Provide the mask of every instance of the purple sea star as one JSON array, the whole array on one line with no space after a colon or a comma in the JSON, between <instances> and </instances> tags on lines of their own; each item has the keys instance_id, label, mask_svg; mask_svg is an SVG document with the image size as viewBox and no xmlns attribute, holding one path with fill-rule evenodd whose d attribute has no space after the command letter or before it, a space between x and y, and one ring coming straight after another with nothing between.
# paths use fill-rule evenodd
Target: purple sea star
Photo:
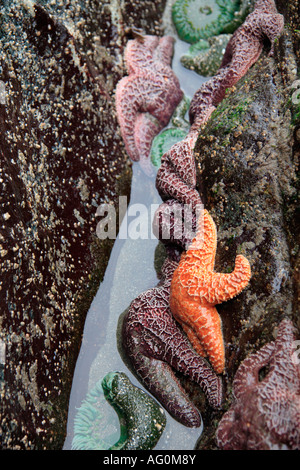
<instances>
[{"instance_id":1,"label":"purple sea star","mask_svg":"<svg viewBox=\"0 0 300 470\"><path fill-rule=\"evenodd\" d=\"M233 384L234 401L229 410L224 415L219 424L216 435L218 446L225 450L249 450L300 449L300 365L297 360L293 360L292 356L295 349L294 343L295 339L295 329L290 319L283 319L279 326L276 340L265 345L258 352L247 357L238 368ZM265 368L267 372L263 379L259 379L259 372Z\"/></svg>"},{"instance_id":2,"label":"purple sea star","mask_svg":"<svg viewBox=\"0 0 300 470\"><path fill-rule=\"evenodd\" d=\"M275 38L279 36L284 24L283 16L278 13L273 0L257 0L254 11L248 15L244 23L235 32L227 45L221 66L216 75L202 85L200 89L196 92L191 102L189 113L191 126L190 130L186 138L172 146L170 150L163 155L160 168L157 174L156 187L163 200L175 199L183 203L189 203L194 207L202 203L196 187L196 171L193 151L200 127L207 121L212 113L225 96L226 89L234 85L247 71L255 62L261 54L265 39L270 40L272 53Z\"/></svg>"},{"instance_id":3,"label":"purple sea star","mask_svg":"<svg viewBox=\"0 0 300 470\"><path fill-rule=\"evenodd\" d=\"M190 204L195 208L201 203L201 199L197 190L196 189L196 169L193 151L194 146L197 136L195 133L189 133L185 139L173 145L169 151L164 154L161 161L161 165L157 173L156 182L157 189L160 195L163 200L175 199L184 204Z\"/></svg>"},{"instance_id":4,"label":"purple sea star","mask_svg":"<svg viewBox=\"0 0 300 470\"><path fill-rule=\"evenodd\" d=\"M255 4L253 12L248 15L245 21L235 32L229 41L225 50L221 65L216 75L203 85L195 94L191 103L190 110L190 120L192 124L195 119L199 119L208 106L217 106L225 96L226 90L234 85L245 75L247 71L258 59L267 40L271 45L270 55L273 54L274 41L280 34L284 26L284 16L278 13L274 0L257 0Z\"/></svg>"},{"instance_id":5,"label":"purple sea star","mask_svg":"<svg viewBox=\"0 0 300 470\"><path fill-rule=\"evenodd\" d=\"M183 97L183 93L178 80L171 68L171 62L174 39L170 36L159 37L147 35L129 41L125 51L125 61L129 75L120 80L116 89L116 107L118 119L127 152L133 161L139 161L146 173L152 173L151 163L149 157L152 140L167 124L173 112Z\"/></svg>"},{"instance_id":6,"label":"purple sea star","mask_svg":"<svg viewBox=\"0 0 300 470\"><path fill-rule=\"evenodd\" d=\"M196 213L191 207L180 203L174 199L169 199L158 207L154 215L152 226L154 235L165 245L167 249L187 250L196 233Z\"/></svg>"},{"instance_id":7,"label":"purple sea star","mask_svg":"<svg viewBox=\"0 0 300 470\"><path fill-rule=\"evenodd\" d=\"M222 399L222 384L221 380L210 367L206 361L195 352L184 333L172 316L169 306L170 285L174 271L178 265L178 261L167 258L162 268L162 278L159 284L138 296L131 304L123 322L122 333L123 346L138 376L149 391L153 394L175 419L188 427L198 427L201 423L199 412L192 402L174 374L174 370L178 371L189 377L202 388L211 406L219 409Z\"/></svg>"}]
</instances>

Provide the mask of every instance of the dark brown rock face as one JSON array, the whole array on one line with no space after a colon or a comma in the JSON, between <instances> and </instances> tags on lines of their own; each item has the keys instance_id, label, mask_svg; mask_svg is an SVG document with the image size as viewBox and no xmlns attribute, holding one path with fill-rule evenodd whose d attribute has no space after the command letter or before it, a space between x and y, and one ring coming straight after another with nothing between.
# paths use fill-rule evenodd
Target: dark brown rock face
<instances>
[{"instance_id":1,"label":"dark brown rock face","mask_svg":"<svg viewBox=\"0 0 300 470\"><path fill-rule=\"evenodd\" d=\"M1 383L0 432L2 449L16 449L61 448L64 437L71 381L86 312L104 272L113 241L100 242L96 235L96 209L103 202L117 203L119 195L129 195L131 173L117 123L114 106L114 91L116 83L124 75L123 48L132 25L148 29L148 33L159 33L158 14L164 3L155 11L156 2L143 2L143 8L138 10L139 21L132 20L133 2L58 1L52 2L4 2L0 26L1 60L0 66L1 92L0 118L1 206L0 255L1 283L0 289L1 365Z\"/></svg>"}]
</instances>

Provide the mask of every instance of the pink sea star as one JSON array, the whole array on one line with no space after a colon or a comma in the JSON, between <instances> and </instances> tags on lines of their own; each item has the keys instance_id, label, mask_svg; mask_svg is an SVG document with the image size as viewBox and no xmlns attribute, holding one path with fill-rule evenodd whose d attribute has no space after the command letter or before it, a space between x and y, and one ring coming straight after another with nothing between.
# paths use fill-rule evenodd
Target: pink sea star
<instances>
[{"instance_id":1,"label":"pink sea star","mask_svg":"<svg viewBox=\"0 0 300 470\"><path fill-rule=\"evenodd\" d=\"M198 427L201 423L199 412L192 402L174 374L174 370L179 371L193 380L202 388L211 406L219 409L222 399L222 384L221 380L210 367L204 358L200 357L194 350L180 327L172 316L169 306L170 285L174 271L177 267L178 261L167 258L162 268L162 278L160 283L155 287L139 295L131 304L123 320L122 335L123 346L130 360L135 371L142 382L147 388L174 417L183 424L190 427Z\"/></svg>"},{"instance_id":2,"label":"pink sea star","mask_svg":"<svg viewBox=\"0 0 300 470\"><path fill-rule=\"evenodd\" d=\"M295 349L295 329L291 321L286 318L280 323L276 340L265 345L257 352L248 356L241 364L236 373L233 383L234 400L229 410L223 416L219 424L216 435L218 446L225 450L251 450L300 449L300 366L299 361L293 359L292 355ZM259 379L259 372L265 368L267 372L264 378Z\"/></svg>"},{"instance_id":3,"label":"pink sea star","mask_svg":"<svg viewBox=\"0 0 300 470\"><path fill-rule=\"evenodd\" d=\"M226 90L234 85L245 75L248 70L258 59L267 40L271 45L270 55L273 54L274 41L280 34L284 26L284 16L278 13L274 0L257 0L255 4L253 12L248 15L245 21L235 32L228 43L225 51L221 65L216 75L203 85L195 94L190 106L190 120L192 124L195 119L199 119L208 106L217 106L225 96Z\"/></svg>"},{"instance_id":4,"label":"pink sea star","mask_svg":"<svg viewBox=\"0 0 300 470\"><path fill-rule=\"evenodd\" d=\"M283 15L278 14L274 0L257 0L254 11L248 15L244 23L235 32L227 45L221 66L216 75L202 85L200 89L196 92L191 102L189 112L191 127L187 137L180 142L172 146L170 150L163 155L160 168L157 174L156 187L163 200L175 199L183 203L189 203L194 207L202 203L196 187L196 170L193 151L200 127L206 123L212 113L225 96L226 89L234 85L257 60L261 53L266 39L271 43L271 54L273 50L274 41L281 33L284 23Z\"/></svg>"},{"instance_id":5,"label":"pink sea star","mask_svg":"<svg viewBox=\"0 0 300 470\"><path fill-rule=\"evenodd\" d=\"M149 156L152 140L167 124L173 112L183 97L179 82L170 65L173 52L174 39L170 36L159 37L147 35L129 41L125 51L125 61L129 75L120 80L116 89L116 109L122 135L128 154L133 161L140 161L142 167L146 173L152 173L151 164Z\"/></svg>"}]
</instances>

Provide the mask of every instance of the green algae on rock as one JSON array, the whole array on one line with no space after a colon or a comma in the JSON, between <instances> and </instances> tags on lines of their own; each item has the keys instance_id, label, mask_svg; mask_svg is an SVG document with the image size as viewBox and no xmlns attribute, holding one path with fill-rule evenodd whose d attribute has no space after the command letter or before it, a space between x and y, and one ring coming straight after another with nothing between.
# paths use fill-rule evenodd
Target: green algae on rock
<instances>
[{"instance_id":1,"label":"green algae on rock","mask_svg":"<svg viewBox=\"0 0 300 470\"><path fill-rule=\"evenodd\" d=\"M166 419L164 411L152 397L131 383L124 372L110 372L103 379L98 381L86 397L78 411L74 423L74 437L72 443L72 450L149 450L155 447L165 427ZM116 411L120 421L120 429L119 440L116 433L109 434L109 416L105 416L105 399L109 402ZM111 444L111 439L118 439L115 444Z\"/></svg>"},{"instance_id":2,"label":"green algae on rock","mask_svg":"<svg viewBox=\"0 0 300 470\"><path fill-rule=\"evenodd\" d=\"M215 75L221 64L225 50L231 36L231 34L219 34L221 35L209 37L208 40L201 39L196 43L190 46L188 52L182 56L180 60L183 66L194 71L199 74L206 77Z\"/></svg>"},{"instance_id":3,"label":"green algae on rock","mask_svg":"<svg viewBox=\"0 0 300 470\"><path fill-rule=\"evenodd\" d=\"M240 0L176 0L172 7L172 18L179 37L183 40L190 43L194 43L201 39L206 39L212 36L220 34L226 29L226 33L231 32L244 20L241 19L239 24L233 26L231 31L230 24L235 18L235 12L239 10Z\"/></svg>"}]
</instances>

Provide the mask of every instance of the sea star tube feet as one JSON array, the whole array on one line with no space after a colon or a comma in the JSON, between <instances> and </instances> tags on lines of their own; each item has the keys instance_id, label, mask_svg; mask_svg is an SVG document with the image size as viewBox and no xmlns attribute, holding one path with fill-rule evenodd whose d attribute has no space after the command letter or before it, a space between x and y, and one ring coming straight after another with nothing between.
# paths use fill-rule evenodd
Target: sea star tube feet
<instances>
[{"instance_id":1,"label":"sea star tube feet","mask_svg":"<svg viewBox=\"0 0 300 470\"><path fill-rule=\"evenodd\" d=\"M217 273L213 270L216 251L217 237L215 225L207 210L203 210L203 224L198 221L197 234L187 251L182 254L179 264L174 273L171 285L170 300L170 308L175 318L182 326L196 351L201 355L205 351L213 367L217 373L223 373L225 365L225 356L221 320L216 309L215 305L233 298L247 286L251 276L251 269L248 261L242 254L236 257L235 267L232 273Z\"/></svg>"},{"instance_id":2,"label":"sea star tube feet","mask_svg":"<svg viewBox=\"0 0 300 470\"><path fill-rule=\"evenodd\" d=\"M300 450L300 366L298 360L293 360L294 347L296 336L296 331L290 319L284 318L279 325L276 340L263 346L258 352L251 354L240 364L233 381L233 389L234 397L231 407L223 416L219 424L216 435L217 443L220 448L226 450L272 450L279 449ZM260 371L266 370L265 376L261 378Z\"/></svg>"},{"instance_id":3,"label":"sea star tube feet","mask_svg":"<svg viewBox=\"0 0 300 470\"><path fill-rule=\"evenodd\" d=\"M223 393L221 380L214 372L205 360L195 352L186 336L172 316L169 306L170 285L173 274L177 266L177 262L167 258L162 267L162 278L159 284L138 296L131 304L123 320L122 329L122 342L123 348L131 363L138 377L145 386L159 401L173 417L183 424L190 427L198 427L201 423L201 418L198 410L192 402L174 374L174 370L180 372L194 381L202 388L211 406L218 409L221 405Z\"/></svg>"},{"instance_id":4,"label":"sea star tube feet","mask_svg":"<svg viewBox=\"0 0 300 470\"><path fill-rule=\"evenodd\" d=\"M143 168L149 173L150 166L148 162L152 140L167 124L175 109L183 97L179 82L170 65L173 52L174 39L169 36L159 37L147 35L129 41L125 51L125 61L129 75L120 80L116 88L116 110L121 132L129 157L134 161L140 161Z\"/></svg>"}]
</instances>

